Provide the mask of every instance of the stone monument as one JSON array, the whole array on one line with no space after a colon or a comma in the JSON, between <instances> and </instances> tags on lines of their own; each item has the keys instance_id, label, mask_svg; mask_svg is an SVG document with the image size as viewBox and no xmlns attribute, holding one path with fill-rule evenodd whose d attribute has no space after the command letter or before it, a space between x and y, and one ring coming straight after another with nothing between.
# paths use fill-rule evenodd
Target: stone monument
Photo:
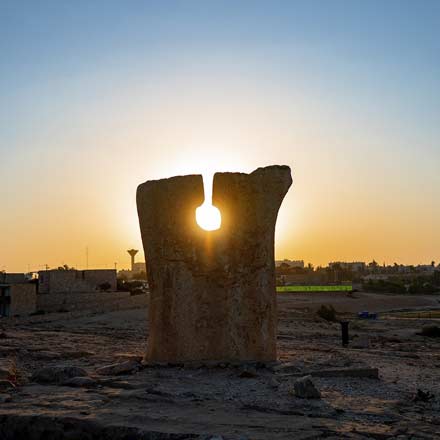
<instances>
[{"instance_id":1,"label":"stone monument","mask_svg":"<svg viewBox=\"0 0 440 440\"><path fill-rule=\"evenodd\" d=\"M292 182L290 168L286 166L269 166L250 173L215 173L213 184L213 205L220 210L222 218L221 228L214 231L204 231L196 224L195 211L205 201L202 175L189 175L145 182L137 188L137 206L150 286L149 335L146 360L150 362L227 361L276 361L277 319L274 256L274 235L278 210Z\"/></svg>"}]
</instances>

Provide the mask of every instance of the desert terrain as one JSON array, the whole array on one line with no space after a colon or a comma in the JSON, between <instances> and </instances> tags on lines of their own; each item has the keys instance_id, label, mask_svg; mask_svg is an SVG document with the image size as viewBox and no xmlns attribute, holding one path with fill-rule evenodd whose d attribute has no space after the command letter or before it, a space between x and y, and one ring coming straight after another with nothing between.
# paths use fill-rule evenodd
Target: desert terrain
<instances>
[{"instance_id":1,"label":"desert terrain","mask_svg":"<svg viewBox=\"0 0 440 440\"><path fill-rule=\"evenodd\" d=\"M148 338L147 310L142 308L101 313L91 311L49 314L0 320L0 439L50 440L55 439L198 439L212 440L363 439L440 439L440 338L418 335L423 326L440 324L438 319L403 318L400 310L435 310L440 308L437 296L382 295L356 292L352 294L279 294L278 299L279 332L278 337L278 362L269 364L196 363L179 365L146 365L141 362ZM349 319L350 343L348 347L341 346L341 324L323 319L315 313L320 304L334 305L340 319ZM300 398L295 395L295 381L308 374L319 393L321 398ZM380 313L377 320L359 320L355 315L362 310Z\"/></svg>"}]
</instances>

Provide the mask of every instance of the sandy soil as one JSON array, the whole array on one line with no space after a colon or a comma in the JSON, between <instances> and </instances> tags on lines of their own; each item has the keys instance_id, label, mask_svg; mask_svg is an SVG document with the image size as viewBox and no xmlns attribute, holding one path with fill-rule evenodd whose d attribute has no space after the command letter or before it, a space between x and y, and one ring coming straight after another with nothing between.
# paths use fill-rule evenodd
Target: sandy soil
<instances>
[{"instance_id":1,"label":"sandy soil","mask_svg":"<svg viewBox=\"0 0 440 440\"><path fill-rule=\"evenodd\" d=\"M143 366L138 362L145 349L148 332L145 309L128 310L97 315L86 313L81 317L65 314L54 314L33 318L0 321L0 360L13 359L17 367L17 388L0 390L0 439L28 438L33 439L191 439L305 439L322 438L429 439L440 438L440 338L423 338L416 334L429 320L380 319L373 321L352 320L350 324L351 345L346 349L340 345L340 324L326 322L316 317L314 310L322 304L331 304L346 318L362 310L382 311L439 307L438 297L432 296L417 297L355 293L354 297L338 294L322 294L283 294L279 296L279 365L229 365ZM59 366L81 366L91 379L80 386L34 383L30 377L40 368ZM314 373L313 381L321 392L321 399L299 399L292 394L293 385L299 376ZM98 375L97 368L128 359L136 366L129 373ZM354 368L379 368L379 379L349 376ZM342 377L315 377L335 368L344 372ZM431 393L427 399L422 395L415 399L418 390ZM354 348L360 339L364 339L363 348Z\"/></svg>"}]
</instances>

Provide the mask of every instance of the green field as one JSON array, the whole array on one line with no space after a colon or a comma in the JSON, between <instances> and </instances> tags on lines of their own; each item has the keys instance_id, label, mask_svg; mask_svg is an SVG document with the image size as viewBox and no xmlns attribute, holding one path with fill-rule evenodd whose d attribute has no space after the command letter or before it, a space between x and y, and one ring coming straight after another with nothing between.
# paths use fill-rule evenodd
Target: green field
<instances>
[{"instance_id":1,"label":"green field","mask_svg":"<svg viewBox=\"0 0 440 440\"><path fill-rule=\"evenodd\" d=\"M420 310L422 311L400 312L399 312L387 314L387 317L401 318L418 319L440 319L440 310L432 310L424 311Z\"/></svg>"},{"instance_id":2,"label":"green field","mask_svg":"<svg viewBox=\"0 0 440 440\"><path fill-rule=\"evenodd\" d=\"M343 292L352 291L352 285L306 285L308 286L300 285L294 285L292 286L277 286L276 289L277 293L292 292L338 292L345 291Z\"/></svg>"}]
</instances>

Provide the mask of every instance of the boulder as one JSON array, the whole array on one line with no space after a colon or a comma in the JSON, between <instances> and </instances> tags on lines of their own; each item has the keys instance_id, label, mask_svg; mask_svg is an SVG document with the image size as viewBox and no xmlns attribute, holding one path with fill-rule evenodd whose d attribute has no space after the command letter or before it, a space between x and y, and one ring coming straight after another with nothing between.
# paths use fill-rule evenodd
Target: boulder
<instances>
[{"instance_id":1,"label":"boulder","mask_svg":"<svg viewBox=\"0 0 440 440\"><path fill-rule=\"evenodd\" d=\"M221 212L221 227L213 231L205 231L196 224L195 210L205 202L202 175L180 176L142 183L137 189L137 206L145 256L147 261L150 292L149 323L149 337L146 358L147 362L232 361L276 361L277 324L274 255L274 232L279 207L292 182L290 168L286 166L269 166L250 173L218 173L214 174L212 202Z\"/></svg>"},{"instance_id":2,"label":"boulder","mask_svg":"<svg viewBox=\"0 0 440 440\"><path fill-rule=\"evenodd\" d=\"M308 399L319 399L321 396L320 392L315 385L312 379L312 376L308 375L310 376L305 376L297 380L294 384L294 394L296 397Z\"/></svg>"},{"instance_id":3,"label":"boulder","mask_svg":"<svg viewBox=\"0 0 440 440\"><path fill-rule=\"evenodd\" d=\"M87 372L83 369L78 367L70 366L54 366L52 367L47 367L37 370L31 377L31 382L36 382L42 384L60 384L65 382L69 379L76 377L86 377L88 376Z\"/></svg>"}]
</instances>

